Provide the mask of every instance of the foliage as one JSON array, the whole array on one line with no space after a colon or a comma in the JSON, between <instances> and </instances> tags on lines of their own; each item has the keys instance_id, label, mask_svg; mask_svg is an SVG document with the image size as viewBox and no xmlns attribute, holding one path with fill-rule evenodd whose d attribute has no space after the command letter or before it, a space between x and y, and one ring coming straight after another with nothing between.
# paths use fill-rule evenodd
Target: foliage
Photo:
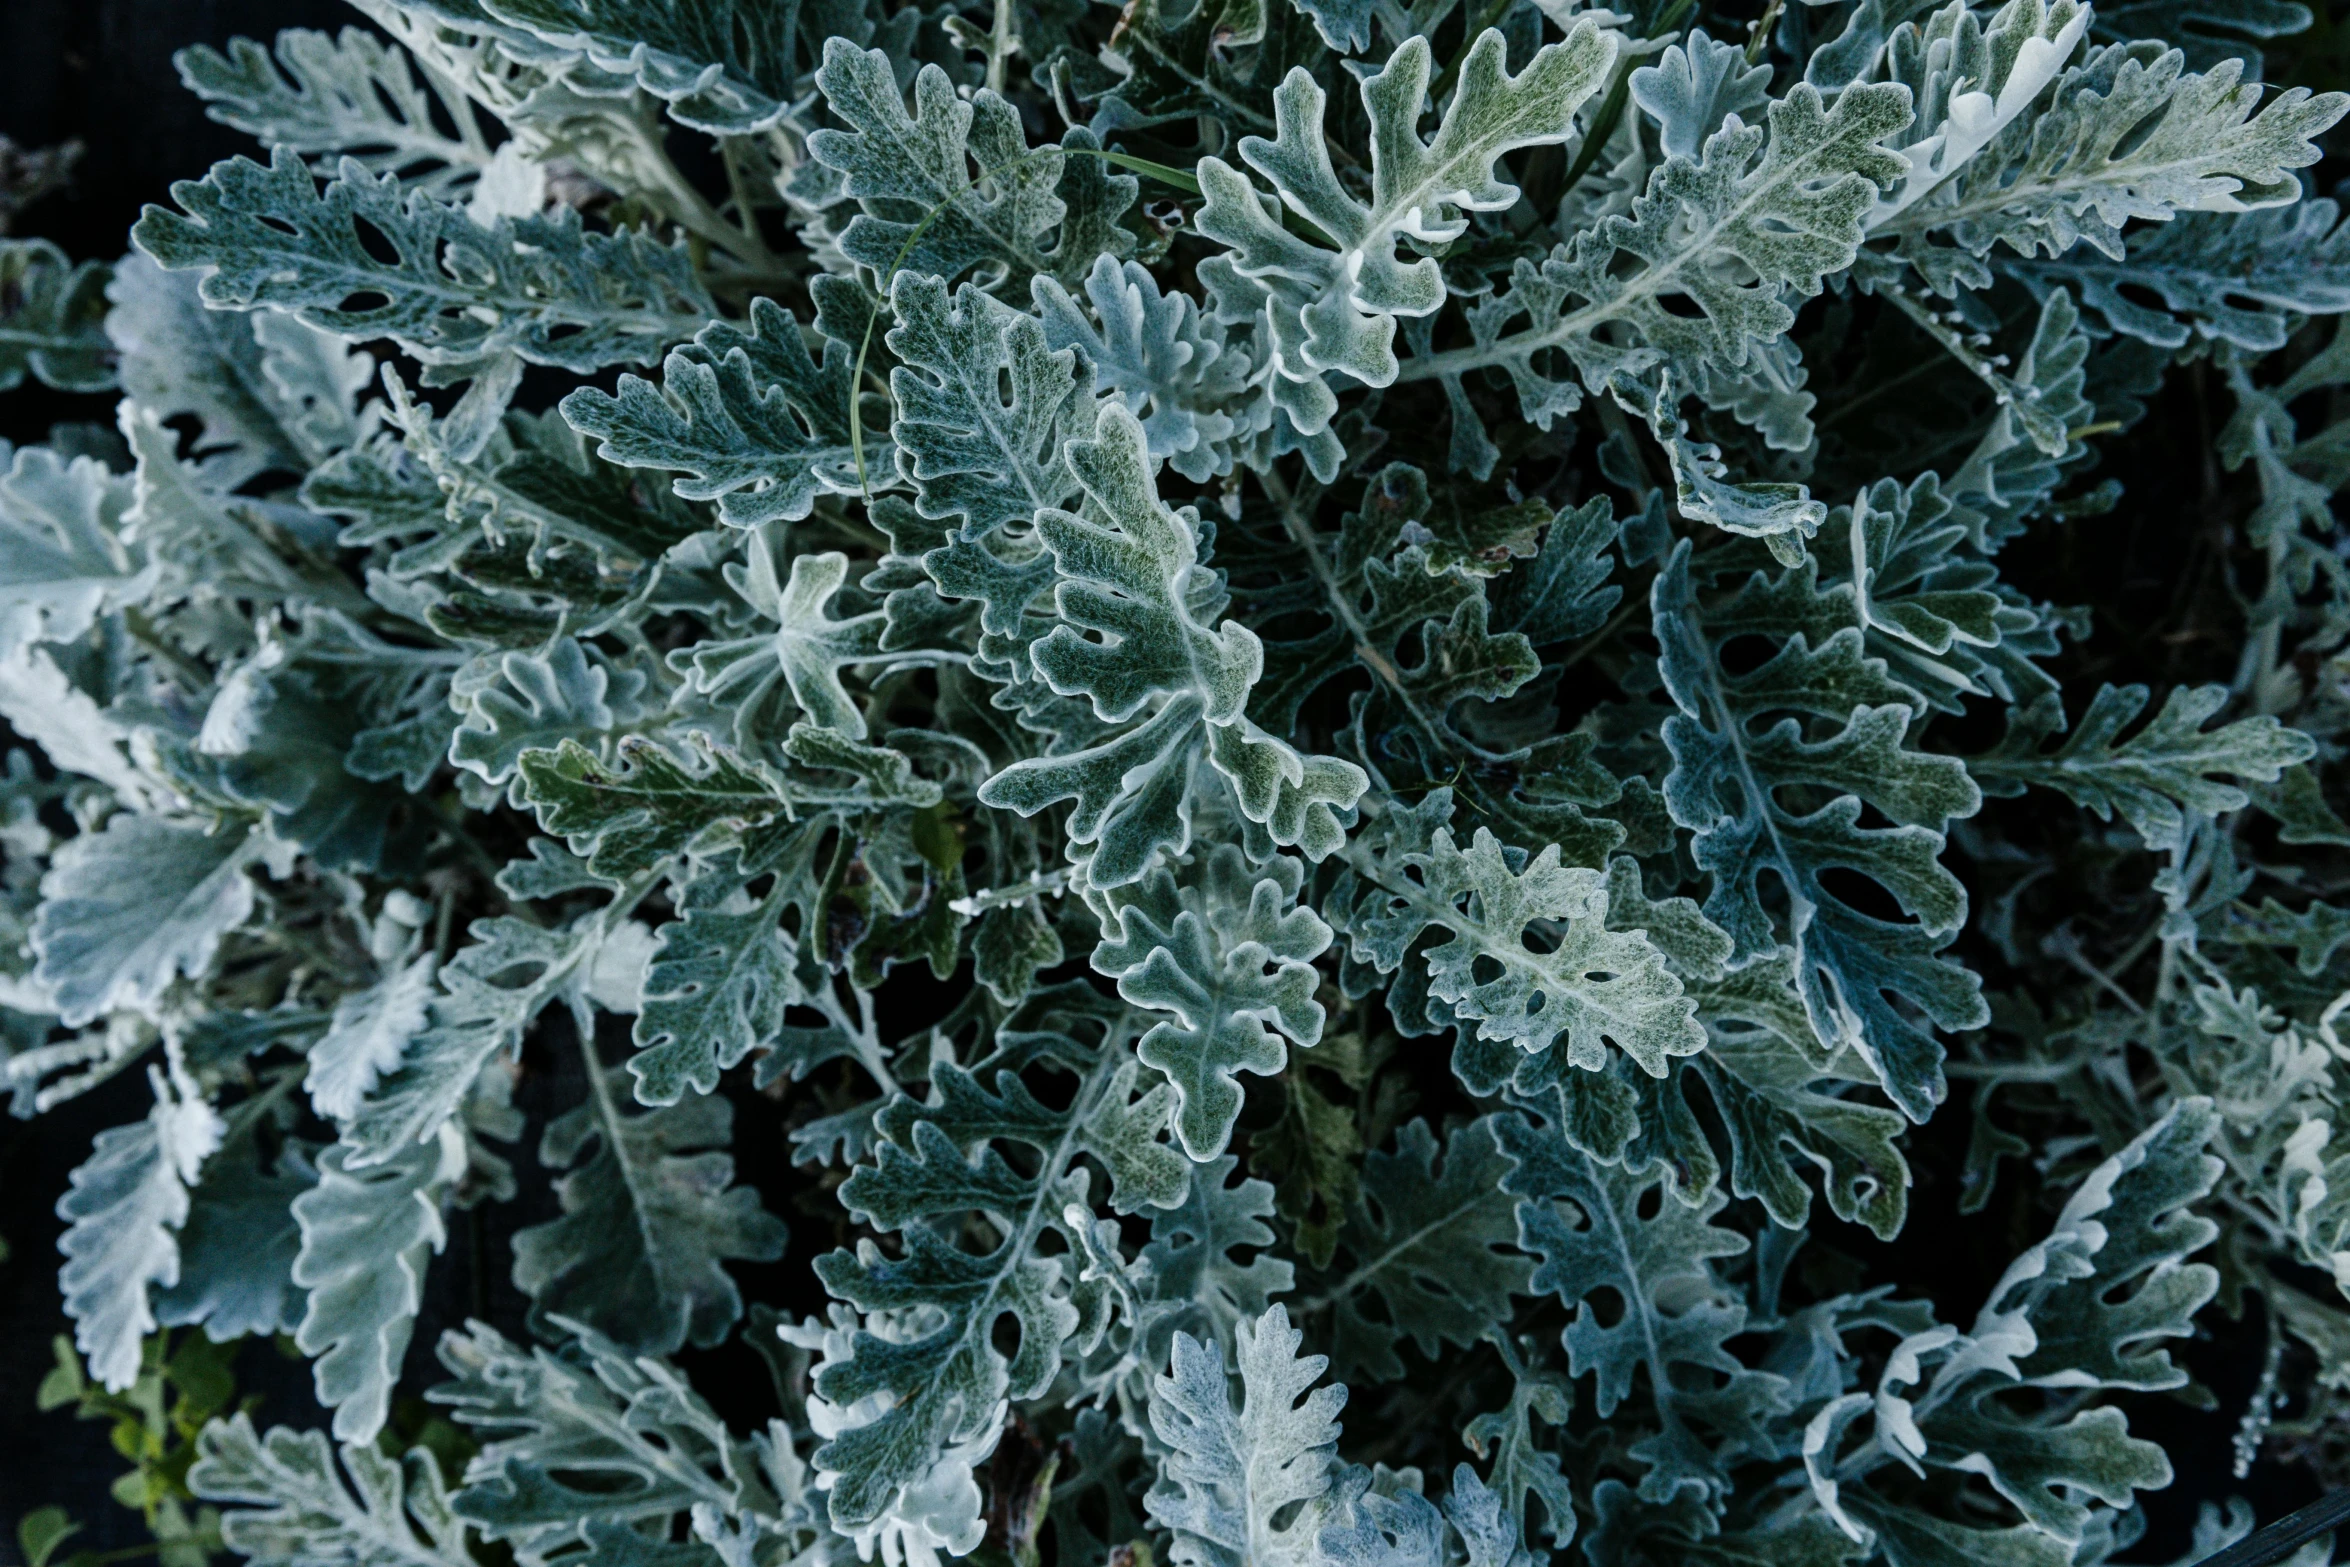
<instances>
[{"instance_id":1,"label":"foliage","mask_svg":"<svg viewBox=\"0 0 2350 1567\"><path fill-rule=\"evenodd\" d=\"M1545 0L882 5L876 0L358 0L368 26L183 53L187 86L268 149L176 185L115 264L0 241L0 394L119 392L116 427L66 423L0 465L0 1069L19 1114L120 1103L56 1193L67 1340L41 1401L107 1420L167 1567L812 1567L1175 1562L1176 1567L1540 1567L1542 1561L2094 1566L2140 1546L2140 1495L2171 1482L2149 1395L2201 1398L2171 1340L2258 1343L2267 1375L2235 1435L2244 1463L2295 1457L2350 1480L2350 1049L2350 574L2333 497L2350 479L2350 249L2325 162L2347 108L2304 7L2047 0L1819 0L1799 6ZM235 1396L236 1345L263 1337L302 1359L320 1409L260 1418ZM75 1567L77 1522L50 1508L21 1520L33 1567Z\"/></svg>"}]
</instances>

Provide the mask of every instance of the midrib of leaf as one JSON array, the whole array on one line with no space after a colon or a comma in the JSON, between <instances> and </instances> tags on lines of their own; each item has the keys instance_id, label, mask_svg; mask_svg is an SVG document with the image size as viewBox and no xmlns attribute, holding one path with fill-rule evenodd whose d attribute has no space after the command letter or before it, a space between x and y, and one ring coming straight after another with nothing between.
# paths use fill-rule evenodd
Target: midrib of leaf
<instances>
[{"instance_id":1,"label":"midrib of leaf","mask_svg":"<svg viewBox=\"0 0 2350 1567\"><path fill-rule=\"evenodd\" d=\"M568 1406L577 1422L635 1456L645 1469L661 1475L719 1508L723 1514L732 1515L739 1501L731 1489L714 1480L698 1466L681 1459L673 1449L648 1442L626 1417L603 1407L567 1400ZM626 1404L627 1395L619 1395Z\"/></svg>"},{"instance_id":2,"label":"midrib of leaf","mask_svg":"<svg viewBox=\"0 0 2350 1567\"><path fill-rule=\"evenodd\" d=\"M239 567L254 573L245 585L265 596L310 597L360 620L377 616L379 608L338 573L311 574L297 569L261 540L237 514L244 502L241 497L212 495L191 482L186 471L166 448L158 461L144 464L139 477L157 493L169 493L181 498L173 513L198 518L208 538L234 557ZM234 579L209 581L214 589L239 586ZM169 439L171 433L156 424L157 440ZM133 427L145 431L150 422L142 421ZM133 437L132 450L139 453L138 437Z\"/></svg>"},{"instance_id":3,"label":"midrib of leaf","mask_svg":"<svg viewBox=\"0 0 2350 1567\"><path fill-rule=\"evenodd\" d=\"M1576 1156L1585 1164L1586 1194L1597 1194L1586 1202L1584 1194L1577 1194L1577 1201L1589 1207L1594 1228L1603 1227L1625 1277L1631 1282L1624 1309L1637 1317L1654 1400L1660 1419L1669 1427L1681 1428L1674 1387L1657 1337L1649 1283L1636 1260L1615 1204L1607 1199L1604 1182L1591 1156L1576 1150ZM1660 1199L1668 1204L1678 1200L1668 1191ZM1590 1312L1589 1302L1582 1302L1579 1311Z\"/></svg>"},{"instance_id":4,"label":"midrib of leaf","mask_svg":"<svg viewBox=\"0 0 2350 1567\"><path fill-rule=\"evenodd\" d=\"M1479 139L1415 186L1409 196L1392 198L1384 207L1372 209L1368 233L1362 244L1341 250L1343 255L1364 253L1383 239L1392 239L1401 214L1459 199L1467 193L1459 180L1450 177L1463 168L1489 167L1503 155L1501 150L1486 151L1491 141ZM1444 126L1440 124L1436 137L1442 138ZM1546 145L1550 143L1523 143L1519 145Z\"/></svg>"},{"instance_id":5,"label":"midrib of leaf","mask_svg":"<svg viewBox=\"0 0 2350 1567\"><path fill-rule=\"evenodd\" d=\"M1709 642L1705 646L1705 688L1721 726L1719 732L1736 760L1737 778L1746 804L1761 819L1777 867L1788 867L1794 864L1771 806L1771 797L1759 782L1746 741L1744 721L1737 716L1721 683L1719 662ZM1790 902L1789 925L1800 967L1809 912L1815 907L1788 874L1780 875Z\"/></svg>"},{"instance_id":6,"label":"midrib of leaf","mask_svg":"<svg viewBox=\"0 0 2350 1567\"><path fill-rule=\"evenodd\" d=\"M1563 315L1549 326L1498 339L1491 345L1453 349L1401 361L1398 382L1426 379L1497 365L1590 332L1627 312L1630 306L1658 294L1687 269L1708 261L1719 236L1779 189L1807 178L1815 164L1843 144L1832 136L1785 166L1779 178L1762 182L1701 231L1664 266L1651 266L1625 283L1609 299Z\"/></svg>"},{"instance_id":7,"label":"midrib of leaf","mask_svg":"<svg viewBox=\"0 0 2350 1567\"><path fill-rule=\"evenodd\" d=\"M955 362L956 382L993 447L1005 457L1007 466L1030 504L1030 512L1059 505L1064 496L1039 487L1037 463L1006 431L994 377L977 384L964 372L964 364L958 358ZM1049 450L1045 462L1052 460ZM1008 370L1009 364L998 368Z\"/></svg>"},{"instance_id":8,"label":"midrib of leaf","mask_svg":"<svg viewBox=\"0 0 2350 1567\"><path fill-rule=\"evenodd\" d=\"M1025 155L995 169L982 169L977 178L967 180L959 186L947 189L934 180L927 180L934 193L933 208L951 206L1004 253L1015 256L1032 272L1052 273L1053 261L1036 250L1015 230L1008 236L989 220L989 208L979 186L990 177L1008 178L1016 167L1027 160ZM1017 207L1017 192L1007 184L1002 203ZM1058 147L1030 149L1032 153L1065 152ZM976 210L962 200L966 195L977 196ZM972 158L967 146L959 155L958 164ZM1053 177L1058 184L1058 170Z\"/></svg>"},{"instance_id":9,"label":"midrib of leaf","mask_svg":"<svg viewBox=\"0 0 2350 1567\"><path fill-rule=\"evenodd\" d=\"M1459 750L1403 684L1400 671L1373 645L1369 627L1322 552L1319 536L1302 514L1286 486L1269 468L1260 478L1279 508L1285 529L1302 550L1334 618L1346 632L1358 661L1393 692L1394 698L1414 726L1431 756Z\"/></svg>"},{"instance_id":10,"label":"midrib of leaf","mask_svg":"<svg viewBox=\"0 0 2350 1567\"><path fill-rule=\"evenodd\" d=\"M1413 1247L1454 1221L1474 1211L1490 1191L1481 1187L1438 1218L1414 1230L1374 1257L1363 1262L1335 1287L1305 1303L1299 1308L1300 1314L1342 1302L1351 1297Z\"/></svg>"},{"instance_id":11,"label":"midrib of leaf","mask_svg":"<svg viewBox=\"0 0 2350 1567\"><path fill-rule=\"evenodd\" d=\"M403 292L420 293L463 314L486 308L584 326L610 322L636 322L668 339L688 339L710 323L700 315L678 315L639 307L581 308L578 296L563 292L533 294L462 288L447 278L438 254L442 241L436 238L420 272L400 269L390 281L381 270L328 261L307 250L301 252L301 263L314 275L346 282L348 293L384 293L387 281L397 282ZM590 270L602 271L591 262Z\"/></svg>"},{"instance_id":12,"label":"midrib of leaf","mask_svg":"<svg viewBox=\"0 0 2350 1567\"><path fill-rule=\"evenodd\" d=\"M743 973L757 966L755 957L761 942L753 941L728 947L728 960L717 983L703 983L694 998L699 1000L715 992L731 989ZM790 890L788 877L774 876L769 892L752 914L769 923L775 922ZM856 1030L843 1028L854 1036ZM681 923L680 934L684 933Z\"/></svg>"},{"instance_id":13,"label":"midrib of leaf","mask_svg":"<svg viewBox=\"0 0 2350 1567\"><path fill-rule=\"evenodd\" d=\"M471 1567L471 1557L463 1551L461 1527L459 1535L460 1548L454 1556L443 1554L436 1544L421 1543L402 1516L403 1509L361 1482L352 1487L360 1496L360 1508L355 1512L348 1506L349 1491L335 1481L333 1461L329 1460L321 1493L330 1500L317 1510L334 1514L346 1532L369 1540L394 1559L421 1567ZM367 1502L379 1500L389 1503L381 1514L370 1510ZM347 1458L342 1470L356 1482L359 1475Z\"/></svg>"},{"instance_id":14,"label":"midrib of leaf","mask_svg":"<svg viewBox=\"0 0 2350 1567\"><path fill-rule=\"evenodd\" d=\"M1048 1218L1057 1184L1077 1151L1081 1130L1098 1104L1100 1094L1124 1054L1111 1040L1105 1040L1100 1056L1072 1102L1060 1139L1039 1166L1033 1196L1016 1226L1006 1221L1011 1216L993 1215L1007 1236L997 1249L1006 1260L989 1281L979 1301L964 1315L964 1324L947 1359L950 1364L968 1355L975 1337L986 1342L1007 1283L1032 1254L1032 1248Z\"/></svg>"},{"instance_id":15,"label":"midrib of leaf","mask_svg":"<svg viewBox=\"0 0 2350 1567\"><path fill-rule=\"evenodd\" d=\"M509 991L482 984L502 997L511 997L517 1004L511 1020L501 1025L501 1033L516 1035L534 1018L557 987L594 954L618 927L665 877L674 857L663 859L618 890L610 902L592 916L596 925L591 938L567 942L565 952L528 985Z\"/></svg>"},{"instance_id":16,"label":"midrib of leaf","mask_svg":"<svg viewBox=\"0 0 2350 1567\"><path fill-rule=\"evenodd\" d=\"M454 504L470 503L488 508L484 516L458 526L479 529L487 535L498 522L522 521L552 536L589 547L608 561L649 564L650 557L635 544L626 543L563 512L552 510L471 464L455 461L430 435L430 411L418 409L402 386L394 396L395 417L413 438L409 445ZM431 549L449 535L441 535L410 550Z\"/></svg>"},{"instance_id":17,"label":"midrib of leaf","mask_svg":"<svg viewBox=\"0 0 2350 1567\"><path fill-rule=\"evenodd\" d=\"M630 1221L638 1232L648 1266L660 1272L654 1261L661 1253L661 1244L649 1221L651 1209L645 1189L648 1172L641 1170L632 1152L628 1136L631 1126L615 1101L604 1069L597 1056L592 1030L575 1030L606 1147L619 1169L631 1203ZM670 1298L670 1291L663 1289L664 1299Z\"/></svg>"},{"instance_id":18,"label":"midrib of leaf","mask_svg":"<svg viewBox=\"0 0 2350 1567\"><path fill-rule=\"evenodd\" d=\"M1268 1488L1268 1477L1262 1471L1269 1460L1255 1434L1235 1421L1236 1428L1250 1444L1246 1471L1249 1493L1243 1503L1247 1524L1249 1555L1242 1567L1274 1567L1282 1555L1270 1537L1273 1508L1261 1505L1259 1499ZM1249 1397L1244 1378L1244 1411ZM1310 1509L1314 1500L1309 1497L1304 1505ZM1274 1463L1275 1478L1282 1464Z\"/></svg>"},{"instance_id":19,"label":"midrib of leaf","mask_svg":"<svg viewBox=\"0 0 2350 1567\"><path fill-rule=\"evenodd\" d=\"M0 327L0 344L63 347L75 346L78 340L70 335L38 332Z\"/></svg>"},{"instance_id":20,"label":"midrib of leaf","mask_svg":"<svg viewBox=\"0 0 2350 1567\"><path fill-rule=\"evenodd\" d=\"M2113 186L2140 184L2161 176L2176 174L2199 178L2213 177L2208 167L2223 154L2213 149L2158 163L2106 163L2088 171L2026 186L2004 186L1952 205L1929 208L1930 196L1894 215L1894 220L1868 230L1870 238L1880 234L1910 234L1948 227L1967 219L1986 216L2042 196L2060 199L2083 192L2093 193ZM1946 179L1959 178L1955 169Z\"/></svg>"},{"instance_id":21,"label":"midrib of leaf","mask_svg":"<svg viewBox=\"0 0 2350 1567\"><path fill-rule=\"evenodd\" d=\"M1351 866L1382 889L1403 899L1431 925L1437 925L1474 943L1480 953L1494 959L1514 973L1530 977L1537 985L1550 986L1553 978L1519 943L1498 941L1487 924L1455 908L1449 900L1433 897L1426 888L1403 876L1388 876L1374 855L1359 848L1351 838L1340 852ZM1611 1009L1600 1008L1578 989L1580 999L1613 1021L1622 1016ZM1460 1003L1445 1003L1457 1009Z\"/></svg>"},{"instance_id":22,"label":"midrib of leaf","mask_svg":"<svg viewBox=\"0 0 2350 1567\"><path fill-rule=\"evenodd\" d=\"M139 950L143 953L150 951L156 943L169 941L174 928L189 916L191 909L200 914L210 905L219 887L239 874L259 856L253 840L253 829L248 826L245 838L221 864L205 875L197 885L175 902L164 917L156 922L146 937L142 939Z\"/></svg>"},{"instance_id":23,"label":"midrib of leaf","mask_svg":"<svg viewBox=\"0 0 2350 1567\"><path fill-rule=\"evenodd\" d=\"M483 154L459 141L443 138L428 128L421 128L404 119L390 125L361 117L333 116L330 121L339 128L364 132L368 143L381 145L394 151L434 159L453 171L481 167L487 160Z\"/></svg>"}]
</instances>

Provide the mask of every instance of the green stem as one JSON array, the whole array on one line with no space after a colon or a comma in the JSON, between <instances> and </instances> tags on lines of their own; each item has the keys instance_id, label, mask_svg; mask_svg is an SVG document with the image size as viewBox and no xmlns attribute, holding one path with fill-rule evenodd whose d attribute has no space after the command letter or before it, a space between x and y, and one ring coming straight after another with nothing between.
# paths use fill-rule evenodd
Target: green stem
<instances>
[{"instance_id":1,"label":"green stem","mask_svg":"<svg viewBox=\"0 0 2350 1567\"><path fill-rule=\"evenodd\" d=\"M690 234L701 239L751 269L772 271L780 264L759 236L726 221L669 158L656 128L639 115L618 113L609 116L633 139L653 175L658 196L670 207L672 217Z\"/></svg>"},{"instance_id":2,"label":"green stem","mask_svg":"<svg viewBox=\"0 0 2350 1567\"><path fill-rule=\"evenodd\" d=\"M719 141L721 156L736 216L736 223L746 237L765 250L764 241L757 224L756 206L752 199L747 175L742 162L742 139L738 137L720 137Z\"/></svg>"}]
</instances>

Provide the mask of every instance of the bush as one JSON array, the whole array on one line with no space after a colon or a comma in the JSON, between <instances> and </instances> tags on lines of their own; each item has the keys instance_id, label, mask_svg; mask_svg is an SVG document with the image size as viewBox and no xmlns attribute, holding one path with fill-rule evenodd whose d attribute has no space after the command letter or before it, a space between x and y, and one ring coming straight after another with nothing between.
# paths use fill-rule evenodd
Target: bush
<instances>
[{"instance_id":1,"label":"bush","mask_svg":"<svg viewBox=\"0 0 2350 1567\"><path fill-rule=\"evenodd\" d=\"M2342 762L2350 720L2350 559L2330 503L2348 481L2350 230L2305 185L2349 99L2259 80L2264 62L2321 80L2334 42L2300 6L1850 3L1383 6L1352 0L1107 7L621 0L359 0L376 27L181 54L187 85L271 150L178 185L111 268L26 240L0 249L0 385L121 391L118 428L64 424L0 476L0 627L6 1079L25 1115L135 1072L154 1108L101 1136L64 1195L62 1293L78 1332L43 1398L112 1420L169 1567L232 1551L273 1566L773 1567L880 1559L1288 1567L1685 1563L2094 1564L2132 1546L2172 1472L2158 1393L2212 1405L2172 1342L2232 1322L2260 1381L2228 1408L2239 1457L2350 1472L2350 1157L2334 1134L2350 976ZM442 1381L403 1372L453 1210L518 1199L544 1207L510 1247L527 1315L445 1334ZM281 1334L308 1358L331 1431L257 1427L211 1343ZM576 1102L526 1119L514 1090L575 1054ZM712 1354L745 1341L774 1364L774 1406ZM22 1543L45 1562L71 1526L47 1508Z\"/></svg>"}]
</instances>

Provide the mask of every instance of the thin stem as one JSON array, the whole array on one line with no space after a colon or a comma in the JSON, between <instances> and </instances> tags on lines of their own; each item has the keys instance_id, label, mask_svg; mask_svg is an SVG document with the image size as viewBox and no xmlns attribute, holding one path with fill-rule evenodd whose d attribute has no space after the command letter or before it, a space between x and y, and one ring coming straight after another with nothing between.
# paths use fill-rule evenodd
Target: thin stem
<instances>
[{"instance_id":1,"label":"thin stem","mask_svg":"<svg viewBox=\"0 0 2350 1567\"><path fill-rule=\"evenodd\" d=\"M757 223L756 205L752 199L747 170L743 165L743 138L727 136L719 138L720 153L735 211L737 225L750 240L764 247L764 241Z\"/></svg>"},{"instance_id":2,"label":"thin stem","mask_svg":"<svg viewBox=\"0 0 2350 1567\"><path fill-rule=\"evenodd\" d=\"M1399 706L1408 716L1432 755L1452 750L1435 717L1422 711L1395 665L1378 649L1356 603L1339 582L1309 521L1301 514L1285 482L1269 467L1259 479L1279 508L1283 526L1304 555L1314 579L1321 588L1333 618L1345 630L1358 660L1392 691Z\"/></svg>"},{"instance_id":3,"label":"thin stem","mask_svg":"<svg viewBox=\"0 0 2350 1567\"><path fill-rule=\"evenodd\" d=\"M659 193L680 227L754 270L774 270L781 265L760 237L728 222L670 160L656 127L639 114L614 114L609 118L626 129L647 161Z\"/></svg>"},{"instance_id":4,"label":"thin stem","mask_svg":"<svg viewBox=\"0 0 2350 1567\"><path fill-rule=\"evenodd\" d=\"M2092 1065L2103 1056L2103 1051L2093 1051L2057 1060L2008 1063L1988 1061L1947 1060L1944 1064L1945 1075L1956 1079L2004 1083L2017 1082L2047 1083L2060 1081Z\"/></svg>"},{"instance_id":5,"label":"thin stem","mask_svg":"<svg viewBox=\"0 0 2350 1567\"><path fill-rule=\"evenodd\" d=\"M423 52L413 52L410 57L424 75L448 113L467 151L474 155L476 163L487 163L492 155L478 121L472 96L438 69Z\"/></svg>"},{"instance_id":6,"label":"thin stem","mask_svg":"<svg viewBox=\"0 0 2350 1567\"><path fill-rule=\"evenodd\" d=\"M1644 588L1640 593L1627 592L1623 602L1599 630L1574 647L1564 658L1549 666L1552 670L1573 667L1613 637L1647 602L1647 594Z\"/></svg>"},{"instance_id":7,"label":"thin stem","mask_svg":"<svg viewBox=\"0 0 2350 1567\"><path fill-rule=\"evenodd\" d=\"M2131 995L2108 973L2091 962L2067 929L2049 938L2047 946L2069 965L2118 999L2132 1014L2143 1017L2146 1011L2144 1005Z\"/></svg>"},{"instance_id":8,"label":"thin stem","mask_svg":"<svg viewBox=\"0 0 2350 1567\"><path fill-rule=\"evenodd\" d=\"M195 691L200 692L212 685L212 673L199 663L171 645L142 609L136 606L124 606L123 625L131 638L181 674Z\"/></svg>"}]
</instances>

